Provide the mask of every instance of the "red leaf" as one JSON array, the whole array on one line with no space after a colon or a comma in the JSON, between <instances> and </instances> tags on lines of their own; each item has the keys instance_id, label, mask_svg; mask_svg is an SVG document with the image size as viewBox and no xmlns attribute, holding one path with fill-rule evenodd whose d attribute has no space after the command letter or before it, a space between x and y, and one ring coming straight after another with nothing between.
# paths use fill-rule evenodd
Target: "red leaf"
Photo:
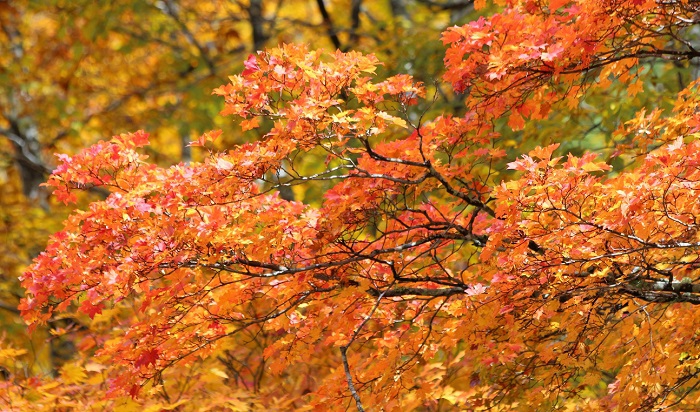
<instances>
[{"instance_id":1,"label":"red leaf","mask_svg":"<svg viewBox=\"0 0 700 412\"><path fill-rule=\"evenodd\" d=\"M159 357L159 351L156 349L152 349L142 352L141 354L134 364L137 368L142 366L155 365L155 364Z\"/></svg>"},{"instance_id":2,"label":"red leaf","mask_svg":"<svg viewBox=\"0 0 700 412\"><path fill-rule=\"evenodd\" d=\"M103 303L98 303L100 304L95 305L89 301L86 300L81 304L80 309L83 312L89 315L90 318L93 319L95 315L100 314L104 308L105 307Z\"/></svg>"},{"instance_id":3,"label":"red leaf","mask_svg":"<svg viewBox=\"0 0 700 412\"><path fill-rule=\"evenodd\" d=\"M256 57L254 54L250 54L244 64L245 69L242 72L242 76L246 76L260 70L259 66L258 65Z\"/></svg>"},{"instance_id":4,"label":"red leaf","mask_svg":"<svg viewBox=\"0 0 700 412\"><path fill-rule=\"evenodd\" d=\"M141 387L140 386L135 384L129 390L129 395L130 395L132 399L135 399L137 397Z\"/></svg>"}]
</instances>

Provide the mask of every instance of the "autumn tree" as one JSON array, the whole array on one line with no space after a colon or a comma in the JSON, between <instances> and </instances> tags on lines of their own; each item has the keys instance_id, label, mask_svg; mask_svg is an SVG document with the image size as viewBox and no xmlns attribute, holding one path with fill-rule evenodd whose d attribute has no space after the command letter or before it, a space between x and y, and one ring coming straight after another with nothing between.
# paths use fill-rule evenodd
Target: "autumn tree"
<instances>
[{"instance_id":1,"label":"autumn tree","mask_svg":"<svg viewBox=\"0 0 700 412\"><path fill-rule=\"evenodd\" d=\"M114 134L145 127L154 137L145 151L152 162L162 166L202 159L202 152L192 152L188 144L200 131L219 127L227 133L218 143L223 147L254 139L258 131L240 132L238 125L216 115L221 109L221 101L207 97L227 75L241 70L247 54L283 42L304 41L315 47L374 50L386 64L380 69L387 74L403 69L431 83L440 61L441 46L437 35L447 26L460 21L471 8L457 8L414 1L353 2L341 0L299 0L279 2L245 1L162 1L122 0L106 2L82 1L0 1L0 193L0 316L0 346L12 348L0 356L0 371L7 370L12 381L33 377L49 378L73 367L73 357L90 331L86 321L70 314L55 317L29 337L16 305L24 293L17 278L45 246L49 235L61 229L63 220L74 208L86 208L89 201L103 198L110 192L96 187L78 197L78 204L62 205L41 185L57 165L53 152L73 154L103 138L105 129ZM287 188L281 192L284 198L311 201L319 198L320 193ZM269 179L279 175L270 171Z\"/></svg>"},{"instance_id":2,"label":"autumn tree","mask_svg":"<svg viewBox=\"0 0 700 412\"><path fill-rule=\"evenodd\" d=\"M30 400L45 407L99 405L106 408L128 405L194 409L204 400L209 407L246 410L258 408L376 409L397 410L482 409L683 410L700 403L695 304L700 303L699 248L700 153L697 81L655 84L648 80L659 67L674 67L682 78L696 57L698 6L694 1L509 1L496 2L501 11L443 32L445 79L464 100L464 112L434 115L422 99L436 100L440 89L403 74L377 79L378 57L348 50L325 53L292 43L250 54L241 73L213 91L226 102L222 114L235 118L243 131L259 131L258 140L220 150L221 131L206 132L189 144L201 152L203 161L164 167L147 161L148 134L142 131L117 135L73 156L63 155L47 183L57 200L70 203L81 190L108 190L108 197L72 214L21 279L28 294L19 307L31 328L76 311L89 317L90 338L80 343L83 358L67 365L56 380L9 387L4 401L14 406ZM575 138L561 116L621 85L630 96L662 94L663 101L629 100L634 113L603 139L603 149L575 154L560 149ZM321 199L288 200L279 195L284 188L322 194ZM559 119L559 135L538 135L539 128ZM543 145L518 154L534 140Z\"/></svg>"}]
</instances>

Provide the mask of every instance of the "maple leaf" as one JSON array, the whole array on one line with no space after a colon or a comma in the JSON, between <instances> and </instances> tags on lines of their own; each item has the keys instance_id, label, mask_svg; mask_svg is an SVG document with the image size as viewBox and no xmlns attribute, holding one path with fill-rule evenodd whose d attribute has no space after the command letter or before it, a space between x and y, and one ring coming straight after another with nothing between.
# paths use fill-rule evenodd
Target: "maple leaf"
<instances>
[{"instance_id":1,"label":"maple leaf","mask_svg":"<svg viewBox=\"0 0 700 412\"><path fill-rule=\"evenodd\" d=\"M100 314L105 307L104 303L93 304L92 302L86 300L81 303L80 307L81 311L89 315L92 320L97 314Z\"/></svg>"},{"instance_id":2,"label":"maple leaf","mask_svg":"<svg viewBox=\"0 0 700 412\"><path fill-rule=\"evenodd\" d=\"M627 89L628 94L631 96L635 96L639 93L643 91L643 82L642 82L638 80L637 81L631 84Z\"/></svg>"},{"instance_id":3,"label":"maple leaf","mask_svg":"<svg viewBox=\"0 0 700 412\"><path fill-rule=\"evenodd\" d=\"M143 366L155 365L159 357L160 352L156 349L151 349L142 351L134 363L134 367L139 368Z\"/></svg>"},{"instance_id":4,"label":"maple leaf","mask_svg":"<svg viewBox=\"0 0 700 412\"><path fill-rule=\"evenodd\" d=\"M241 72L242 76L248 76L253 73L257 72L261 69L260 68L258 64L256 56L254 54L250 54L246 60L245 59L244 65L245 69Z\"/></svg>"},{"instance_id":5,"label":"maple leaf","mask_svg":"<svg viewBox=\"0 0 700 412\"><path fill-rule=\"evenodd\" d=\"M245 120L240 123L241 125L241 129L244 131L250 130L259 127L259 117L255 117L249 120Z\"/></svg>"}]
</instances>

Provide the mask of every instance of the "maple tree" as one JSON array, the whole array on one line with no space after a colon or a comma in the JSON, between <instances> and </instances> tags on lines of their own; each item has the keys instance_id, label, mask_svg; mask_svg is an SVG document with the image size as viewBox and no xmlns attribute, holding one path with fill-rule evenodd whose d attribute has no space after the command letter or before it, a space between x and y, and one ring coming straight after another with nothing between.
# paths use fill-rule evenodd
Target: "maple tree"
<instances>
[{"instance_id":1,"label":"maple tree","mask_svg":"<svg viewBox=\"0 0 700 412\"><path fill-rule=\"evenodd\" d=\"M222 114L239 119L241 130L260 130L261 139L225 150L216 149L221 130L205 133L190 144L203 152L202 161L165 167L150 163L143 151L150 139L144 131L118 135L72 156L59 155L60 163L47 182L57 200L71 203L79 190L109 190L109 197L72 214L21 279L28 294L19 307L31 328L75 310L91 318L89 337L79 344L85 358L65 365L55 383L34 382L33 389L10 387L9 400L84 405L105 393L104 407L132 401L173 409L206 399L210 406L246 410L254 407L406 410L449 408L527 410L537 407L587 410L684 409L700 402L694 305L700 303L698 209L700 150L697 81L682 86L669 106L642 107L610 136L602 153L566 154L556 141L513 156L508 137L524 134L613 84L625 85L631 97L645 92L646 61L688 62L697 57L692 30L700 11L693 1L509 1L496 2L503 11L442 33L446 48L444 79L465 97L465 113L430 116L420 103L427 89L405 73L376 80L377 57L353 51L326 53L291 44L250 54L241 73L213 91L226 102ZM283 199L278 192L284 187L323 195L305 202ZM279 384L265 385L268 374ZM141 402L145 392L157 399Z\"/></svg>"},{"instance_id":2,"label":"maple tree","mask_svg":"<svg viewBox=\"0 0 700 412\"><path fill-rule=\"evenodd\" d=\"M117 133L138 128L148 129L154 136L146 150L152 162L164 166L203 157L186 145L199 131L218 126L226 132L219 144L230 145L252 139L256 132L240 133L238 126L216 115L220 109L220 101L206 97L228 74L241 70L244 58L252 51L286 41L306 41L314 47L373 49L386 64L381 70L391 72L411 62L413 75L427 77L440 60L429 58L440 53L438 33L452 21L454 10L415 2L361 2L301 0L280 2L240 1L197 2L188 0L153 2L126 0L105 2L79 1L0 1L0 192L0 332L0 345L13 348L0 356L0 371L8 371L13 383L36 377L46 380L71 368L84 355L77 351L95 324L67 314L56 317L29 336L16 308L23 293L17 278L45 246L49 235L59 230L70 210L87 207L88 202L105 196L108 191L97 188L78 196L80 202L66 206L55 201L41 185L57 164L52 152L74 153L102 138L105 130ZM283 193L285 198L314 199L319 195L291 189ZM392 52L401 48L401 56Z\"/></svg>"}]
</instances>

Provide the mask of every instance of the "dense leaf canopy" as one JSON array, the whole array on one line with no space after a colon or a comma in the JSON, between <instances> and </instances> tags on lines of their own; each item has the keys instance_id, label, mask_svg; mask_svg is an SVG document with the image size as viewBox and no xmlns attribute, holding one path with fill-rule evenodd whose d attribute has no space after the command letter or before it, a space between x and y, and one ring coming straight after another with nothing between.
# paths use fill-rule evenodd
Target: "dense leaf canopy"
<instances>
[{"instance_id":1,"label":"dense leaf canopy","mask_svg":"<svg viewBox=\"0 0 700 412\"><path fill-rule=\"evenodd\" d=\"M106 197L72 213L20 280L27 293L19 308L31 328L77 312L89 317L77 359L64 365L55 380L9 387L8 402L67 406L89 405L97 399L107 408L143 405L156 408L390 410L684 410L700 403L696 311L700 298L700 203L700 110L696 81L683 80L693 72L700 9L694 0L559 1L499 0L489 16L444 31L444 78L464 104L438 107L442 86L424 83L407 74L378 75L382 64L377 56L349 50L329 52L289 42L248 55L240 72L212 92L226 103L221 114L233 118L243 132L259 134L255 140L222 148L223 130L208 131L189 143L201 159L164 167L148 159L148 132L122 133L71 156L62 154L47 184L56 200L76 203L78 191L104 192ZM575 138L587 143L573 149Z\"/></svg>"}]
</instances>

